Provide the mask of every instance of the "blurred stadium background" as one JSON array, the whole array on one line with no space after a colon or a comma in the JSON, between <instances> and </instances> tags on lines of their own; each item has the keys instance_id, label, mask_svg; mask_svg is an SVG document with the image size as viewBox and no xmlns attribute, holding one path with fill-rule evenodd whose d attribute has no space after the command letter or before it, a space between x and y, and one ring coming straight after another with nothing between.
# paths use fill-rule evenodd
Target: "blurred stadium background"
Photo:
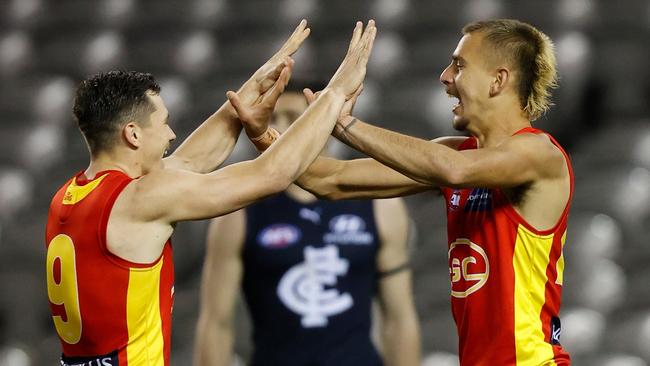
<instances>
[{"instance_id":1,"label":"blurred stadium background","mask_svg":"<svg viewBox=\"0 0 650 366\"><path fill-rule=\"evenodd\" d=\"M650 0L281 0L0 0L0 366L55 365L60 349L47 308L44 268L44 229L49 199L65 179L88 165L87 150L70 114L75 84L91 73L117 68L152 72L161 83L179 142L224 101L225 90L237 88L277 48L301 18L309 19L313 34L296 56L295 78L302 79L329 78L343 57L355 19L377 19L379 32L368 73L365 91L357 106L357 115L376 124L427 139L450 133L451 103L437 79L459 39L461 25L478 18L513 17L535 24L555 40L561 80L554 97L556 107L534 125L552 132L571 153L576 174L576 190L565 253L566 260L562 341L578 366L642 366L650 364L650 72ZM443 201L431 193L406 199L413 219L415 294L423 334L424 365L456 365L457 336L450 312ZM198 305L197 299L206 222L181 223L173 237L177 269L172 364L187 365L191 356ZM246 318L241 319L237 350L245 360L250 351ZM249 143L243 138L229 162L254 156ZM359 156L345 149L345 157Z\"/></svg>"}]
</instances>

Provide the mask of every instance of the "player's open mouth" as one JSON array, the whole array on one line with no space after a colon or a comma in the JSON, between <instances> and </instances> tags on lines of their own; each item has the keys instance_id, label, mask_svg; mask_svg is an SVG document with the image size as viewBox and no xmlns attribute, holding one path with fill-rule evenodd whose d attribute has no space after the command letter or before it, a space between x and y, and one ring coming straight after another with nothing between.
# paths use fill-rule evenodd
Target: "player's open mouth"
<instances>
[{"instance_id":1,"label":"player's open mouth","mask_svg":"<svg viewBox=\"0 0 650 366\"><path fill-rule=\"evenodd\" d=\"M448 93L449 97L457 100L457 103L452 107L452 111L454 114L458 114L459 110L462 106L462 102L460 97L452 94Z\"/></svg>"}]
</instances>

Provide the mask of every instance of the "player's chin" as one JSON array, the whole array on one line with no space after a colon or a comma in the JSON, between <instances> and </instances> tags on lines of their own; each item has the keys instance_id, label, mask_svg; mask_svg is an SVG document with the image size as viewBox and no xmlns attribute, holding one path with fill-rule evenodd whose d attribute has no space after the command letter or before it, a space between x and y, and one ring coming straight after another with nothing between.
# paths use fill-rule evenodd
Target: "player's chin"
<instances>
[{"instance_id":1,"label":"player's chin","mask_svg":"<svg viewBox=\"0 0 650 366\"><path fill-rule=\"evenodd\" d=\"M455 115L453 119L452 125L455 130L460 131L465 131L467 127L468 123L468 121L464 118L460 116L456 115Z\"/></svg>"}]
</instances>

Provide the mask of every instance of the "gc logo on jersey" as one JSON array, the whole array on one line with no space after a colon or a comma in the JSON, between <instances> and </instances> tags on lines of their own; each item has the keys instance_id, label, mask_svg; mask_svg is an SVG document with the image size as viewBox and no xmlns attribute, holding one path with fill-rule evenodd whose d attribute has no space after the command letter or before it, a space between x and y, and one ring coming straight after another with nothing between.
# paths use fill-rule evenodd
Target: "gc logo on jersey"
<instances>
[{"instance_id":1,"label":"gc logo on jersey","mask_svg":"<svg viewBox=\"0 0 650 366\"><path fill-rule=\"evenodd\" d=\"M302 235L300 230L295 226L287 224L274 224L262 230L258 235L257 240L260 245L266 248L273 249L282 249L294 244L299 241Z\"/></svg>"},{"instance_id":2,"label":"gc logo on jersey","mask_svg":"<svg viewBox=\"0 0 650 366\"><path fill-rule=\"evenodd\" d=\"M371 244L374 238L372 234L366 231L366 223L362 218L356 215L346 214L336 216L330 220L329 224L330 232L324 234L323 239L326 244L350 244L367 245Z\"/></svg>"},{"instance_id":3,"label":"gc logo on jersey","mask_svg":"<svg viewBox=\"0 0 650 366\"><path fill-rule=\"evenodd\" d=\"M490 270L488 257L483 248L467 239L463 238L458 238L450 245L448 254L449 262L449 268L451 279L451 296L458 298L465 298L477 291L484 286L488 279Z\"/></svg>"}]
</instances>

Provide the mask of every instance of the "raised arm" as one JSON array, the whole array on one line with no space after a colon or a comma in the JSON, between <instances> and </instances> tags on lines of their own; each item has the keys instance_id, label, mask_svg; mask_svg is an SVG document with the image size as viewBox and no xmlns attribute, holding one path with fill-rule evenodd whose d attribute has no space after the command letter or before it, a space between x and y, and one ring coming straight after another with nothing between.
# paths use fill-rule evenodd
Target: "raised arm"
<instances>
[{"instance_id":1,"label":"raised arm","mask_svg":"<svg viewBox=\"0 0 650 366\"><path fill-rule=\"evenodd\" d=\"M200 310L195 339L194 356L194 366L230 366L233 351L234 337L233 321L235 313L234 309L239 291L243 270L241 252L245 238L245 210L240 210L223 217L213 220L210 225L208 231L205 257L201 282L200 303Z\"/></svg>"},{"instance_id":2,"label":"raised arm","mask_svg":"<svg viewBox=\"0 0 650 366\"><path fill-rule=\"evenodd\" d=\"M409 223L406 209L402 199L374 200L375 216L381 241L381 245L377 259L378 283L378 292L381 315L381 322L379 326L381 333L382 352L387 366L415 366L420 364L420 333L418 320L413 300L412 287L411 283L412 279L409 263L408 233Z\"/></svg>"},{"instance_id":3,"label":"raised arm","mask_svg":"<svg viewBox=\"0 0 650 366\"><path fill-rule=\"evenodd\" d=\"M128 186L121 196L131 199L127 207L133 220L141 222L157 222L168 225L178 221L216 217L236 210L266 196L286 189L313 161L324 146L346 99L351 97L361 84L365 75L366 65L376 33L374 22L370 21L364 33L359 24L355 30L350 49L337 72L320 98L309 107L276 142L257 159L232 165L207 175L178 170L162 169L152 172ZM235 93L229 92L228 96L236 108L239 103ZM285 68L279 79L288 79L290 68ZM270 93L277 96L280 87L276 84Z\"/></svg>"},{"instance_id":4,"label":"raised arm","mask_svg":"<svg viewBox=\"0 0 650 366\"><path fill-rule=\"evenodd\" d=\"M170 156L164 159L165 165L168 168L188 170L199 173L206 173L214 170L231 154L240 133L242 127L235 110L228 100L220 108L196 129ZM237 93L242 103L252 105L278 82L281 72L288 64L288 58L295 53L311 32L304 19L297 27L281 48L244 83ZM253 137L261 134L256 131L247 129L247 133Z\"/></svg>"},{"instance_id":5,"label":"raised arm","mask_svg":"<svg viewBox=\"0 0 650 366\"><path fill-rule=\"evenodd\" d=\"M324 145L330 133L339 110L345 97L329 91L321 103L315 104L306 111L276 143L257 159L234 164L206 175L179 170L163 169L153 172L142 178L137 182L139 194L133 195L134 214L140 215L140 220L149 221L160 221L170 223L187 220L212 218L237 210L257 200L287 188L313 160Z\"/></svg>"}]
</instances>

